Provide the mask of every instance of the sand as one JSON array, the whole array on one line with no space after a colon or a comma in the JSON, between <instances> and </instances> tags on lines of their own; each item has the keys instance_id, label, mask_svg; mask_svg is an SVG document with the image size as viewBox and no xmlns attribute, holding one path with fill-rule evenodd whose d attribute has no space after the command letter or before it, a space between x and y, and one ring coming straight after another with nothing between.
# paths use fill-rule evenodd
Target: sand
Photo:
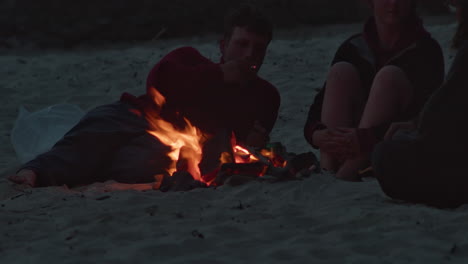
<instances>
[{"instance_id":1,"label":"sand","mask_svg":"<svg viewBox=\"0 0 468 264\"><path fill-rule=\"evenodd\" d=\"M22 190L7 181L4 176L15 171L19 164L9 138L20 104L33 111L58 103L72 103L85 110L118 100L120 94L125 91L135 94L142 94L147 71L165 54L176 47L189 45L197 48L205 55L214 60L220 58L214 36L204 36L198 38L167 40L129 45L116 44L105 48L84 47L71 51L13 51L0 56L0 86L2 97L0 116L0 263L284 263L466 263L468 259L468 239L465 234L468 230L468 205L454 210L444 210L391 200L383 194L375 180L358 183L342 182L325 173L317 174L302 180L277 183L253 182L236 187L224 186L213 189L198 189L188 192L164 193L157 191L114 190L111 183L97 183L80 190L71 190L64 187L53 187ZM306 28L280 33L271 44L260 75L278 87L282 97L280 115L271 136L273 141L281 141L289 151L300 153L313 150L303 139L302 130L309 106L325 78L330 61L339 44L351 34L359 30L360 25L333 25L316 28ZM444 48L447 66L450 62L449 42L454 29L454 24L440 24L433 22L427 28Z\"/></svg>"}]
</instances>

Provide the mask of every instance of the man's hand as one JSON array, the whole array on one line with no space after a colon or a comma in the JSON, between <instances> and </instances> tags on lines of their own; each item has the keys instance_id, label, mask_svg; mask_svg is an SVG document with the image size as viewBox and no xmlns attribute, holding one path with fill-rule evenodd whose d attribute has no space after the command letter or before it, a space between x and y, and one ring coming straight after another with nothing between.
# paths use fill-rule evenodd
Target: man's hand
<instances>
[{"instance_id":1,"label":"man's hand","mask_svg":"<svg viewBox=\"0 0 468 264\"><path fill-rule=\"evenodd\" d=\"M384 140L391 140L397 131L402 130L412 130L416 129L416 125L413 121L410 121L406 122L396 122L391 124L384 137Z\"/></svg>"},{"instance_id":2,"label":"man's hand","mask_svg":"<svg viewBox=\"0 0 468 264\"><path fill-rule=\"evenodd\" d=\"M243 58L245 59L239 59L233 60L220 65L224 75L224 81L228 83L243 83L250 80L254 78L256 74L256 65L249 59Z\"/></svg>"},{"instance_id":3,"label":"man's hand","mask_svg":"<svg viewBox=\"0 0 468 264\"><path fill-rule=\"evenodd\" d=\"M9 180L15 183L28 186L33 187L36 185L37 175L35 172L29 169L22 169L15 175L8 177Z\"/></svg>"},{"instance_id":4,"label":"man's hand","mask_svg":"<svg viewBox=\"0 0 468 264\"><path fill-rule=\"evenodd\" d=\"M253 127L247 136L245 144L249 146L259 148L263 147L267 144L268 138L267 132L265 128L257 121L256 120Z\"/></svg>"}]
</instances>

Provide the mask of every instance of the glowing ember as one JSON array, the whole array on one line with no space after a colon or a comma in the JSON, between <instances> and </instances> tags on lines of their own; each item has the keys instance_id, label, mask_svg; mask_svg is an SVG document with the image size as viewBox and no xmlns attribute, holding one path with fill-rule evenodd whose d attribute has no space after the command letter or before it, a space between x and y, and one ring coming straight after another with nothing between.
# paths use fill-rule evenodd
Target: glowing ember
<instances>
[{"instance_id":1,"label":"glowing ember","mask_svg":"<svg viewBox=\"0 0 468 264\"><path fill-rule=\"evenodd\" d=\"M202 181L200 170L198 166L202 158L202 140L204 137L200 130L191 124L190 121L184 118L185 123L185 128L182 130L174 128L174 125L164 120L157 114L147 115L147 119L151 126L151 129L146 132L156 137L164 144L172 148L168 155L173 162L173 166L167 170L171 176L176 170L176 163L181 158L185 160L187 164L187 170L193 177L196 180ZM165 99L163 95L159 93L156 89L150 89L154 102L160 107L165 103Z\"/></svg>"},{"instance_id":2,"label":"glowing ember","mask_svg":"<svg viewBox=\"0 0 468 264\"><path fill-rule=\"evenodd\" d=\"M279 153L284 147L280 146L274 146L279 144L274 142L270 149L262 149L259 151L250 148L237 145L237 141L234 132L231 137L231 143L234 156L234 163L240 163L240 164L261 162L265 165L271 165L275 167L279 167L283 168L287 166L287 163ZM226 163L222 161L226 159L221 158L222 163Z\"/></svg>"},{"instance_id":3,"label":"glowing ember","mask_svg":"<svg viewBox=\"0 0 468 264\"><path fill-rule=\"evenodd\" d=\"M272 150L262 149L260 152L261 155L269 159L269 160L273 165L275 167L286 167L287 163L288 162L281 157L281 156L276 154L275 151Z\"/></svg>"},{"instance_id":4,"label":"glowing ember","mask_svg":"<svg viewBox=\"0 0 468 264\"><path fill-rule=\"evenodd\" d=\"M235 163L249 163L258 162L259 160L258 158L251 153L246 149L238 145L235 145L233 149L234 153Z\"/></svg>"}]
</instances>

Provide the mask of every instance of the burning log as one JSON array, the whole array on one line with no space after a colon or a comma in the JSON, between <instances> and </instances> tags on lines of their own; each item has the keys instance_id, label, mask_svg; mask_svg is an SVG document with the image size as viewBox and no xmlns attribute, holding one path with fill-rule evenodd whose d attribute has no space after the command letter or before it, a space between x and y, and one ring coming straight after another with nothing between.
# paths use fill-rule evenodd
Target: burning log
<instances>
[{"instance_id":1,"label":"burning log","mask_svg":"<svg viewBox=\"0 0 468 264\"><path fill-rule=\"evenodd\" d=\"M183 170L183 166L178 165L178 171L171 176L166 174L162 176L161 184L159 188L162 191L188 191L197 188L205 188L209 186L220 186L227 183L233 186L240 185L255 180L260 179L265 175L273 176L273 181L281 181L297 179L309 176L313 171L317 171L318 165L318 161L316 157L312 152L304 153L297 155L293 153L282 153L285 157L281 156L277 153L274 155L265 156L259 153L265 154L265 151L256 151L248 147L244 148L248 153L239 154L244 161L253 161L244 163L235 163L233 158L229 153L224 152L220 155L222 160L232 161L224 163L217 167L212 171L202 176L202 181L195 180L189 172ZM276 163L271 157L276 157ZM283 160L279 166L278 160ZM251 154L254 157L246 157Z\"/></svg>"},{"instance_id":2,"label":"burning log","mask_svg":"<svg viewBox=\"0 0 468 264\"><path fill-rule=\"evenodd\" d=\"M318 168L318 160L313 152L303 153L298 155L294 153L288 153L283 145L279 142L269 143L269 149L263 149L259 151L249 148L250 153L258 157L259 161L268 166L268 167L265 173L280 179L295 178L299 172L303 176L309 176L303 173L310 173Z\"/></svg>"},{"instance_id":3,"label":"burning log","mask_svg":"<svg viewBox=\"0 0 468 264\"><path fill-rule=\"evenodd\" d=\"M287 180L300 178L309 176L314 171L318 171L318 160L312 152L304 153L297 155L293 153L287 153L285 147L280 144L282 143L273 143L271 148L269 150L265 149L258 151L248 147L240 148L246 151L246 153L241 154L243 160L254 161L250 163L226 163L222 165L215 176L214 185L221 185L227 181L231 176L242 176L245 178L258 178L267 175L272 176L278 180ZM251 154L254 157L246 157Z\"/></svg>"},{"instance_id":4,"label":"burning log","mask_svg":"<svg viewBox=\"0 0 468 264\"><path fill-rule=\"evenodd\" d=\"M176 121L162 118L160 110L165 102L165 98L154 88L151 96L158 107L152 112L150 111L145 115L150 127L146 136L155 137L158 148L163 149L157 144L162 144L165 148L163 152L165 164L159 164L160 170L148 170L144 175L159 175L157 181L159 189L165 191L171 190L175 191L188 190L195 188L221 185L229 178L236 175L254 179L267 174L281 180L292 179L309 174L314 166L318 163L314 154L310 152L299 155L287 153L285 147L280 143L270 143L266 148L258 150L238 145L234 134L230 131L221 129L213 134L207 134L195 127L186 118L175 113L181 123L177 125Z\"/></svg>"}]
</instances>

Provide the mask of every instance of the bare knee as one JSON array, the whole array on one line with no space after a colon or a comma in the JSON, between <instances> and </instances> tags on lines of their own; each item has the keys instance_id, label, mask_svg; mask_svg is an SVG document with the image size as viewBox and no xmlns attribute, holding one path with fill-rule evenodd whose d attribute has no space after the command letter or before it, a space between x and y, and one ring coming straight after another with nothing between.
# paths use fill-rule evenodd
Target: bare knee
<instances>
[{"instance_id":1,"label":"bare knee","mask_svg":"<svg viewBox=\"0 0 468 264\"><path fill-rule=\"evenodd\" d=\"M389 96L398 98L403 105L408 104L413 92L412 86L406 74L402 69L398 67L393 65L389 65L382 68L375 76L371 90L373 92L383 93Z\"/></svg>"},{"instance_id":2,"label":"bare knee","mask_svg":"<svg viewBox=\"0 0 468 264\"><path fill-rule=\"evenodd\" d=\"M358 71L354 65L346 62L338 62L331 67L326 84L322 113L322 121L329 126L349 126L356 123L360 114L363 103L363 91Z\"/></svg>"},{"instance_id":3,"label":"bare knee","mask_svg":"<svg viewBox=\"0 0 468 264\"><path fill-rule=\"evenodd\" d=\"M346 62L338 62L333 65L330 69L327 79L327 89L334 89L340 90L349 89L349 87L360 86L360 80L359 73L356 67L350 63Z\"/></svg>"},{"instance_id":4,"label":"bare knee","mask_svg":"<svg viewBox=\"0 0 468 264\"><path fill-rule=\"evenodd\" d=\"M400 68L396 66L392 65L387 65L389 66L385 66L380 70L379 70L374 79L374 82L384 81L387 82L401 82L408 81L407 77L404 71Z\"/></svg>"},{"instance_id":5,"label":"bare knee","mask_svg":"<svg viewBox=\"0 0 468 264\"><path fill-rule=\"evenodd\" d=\"M411 84L405 72L400 68L396 66L390 65L383 67L376 75L372 87L374 89L390 89L393 91L400 90L404 91L411 90Z\"/></svg>"}]
</instances>

